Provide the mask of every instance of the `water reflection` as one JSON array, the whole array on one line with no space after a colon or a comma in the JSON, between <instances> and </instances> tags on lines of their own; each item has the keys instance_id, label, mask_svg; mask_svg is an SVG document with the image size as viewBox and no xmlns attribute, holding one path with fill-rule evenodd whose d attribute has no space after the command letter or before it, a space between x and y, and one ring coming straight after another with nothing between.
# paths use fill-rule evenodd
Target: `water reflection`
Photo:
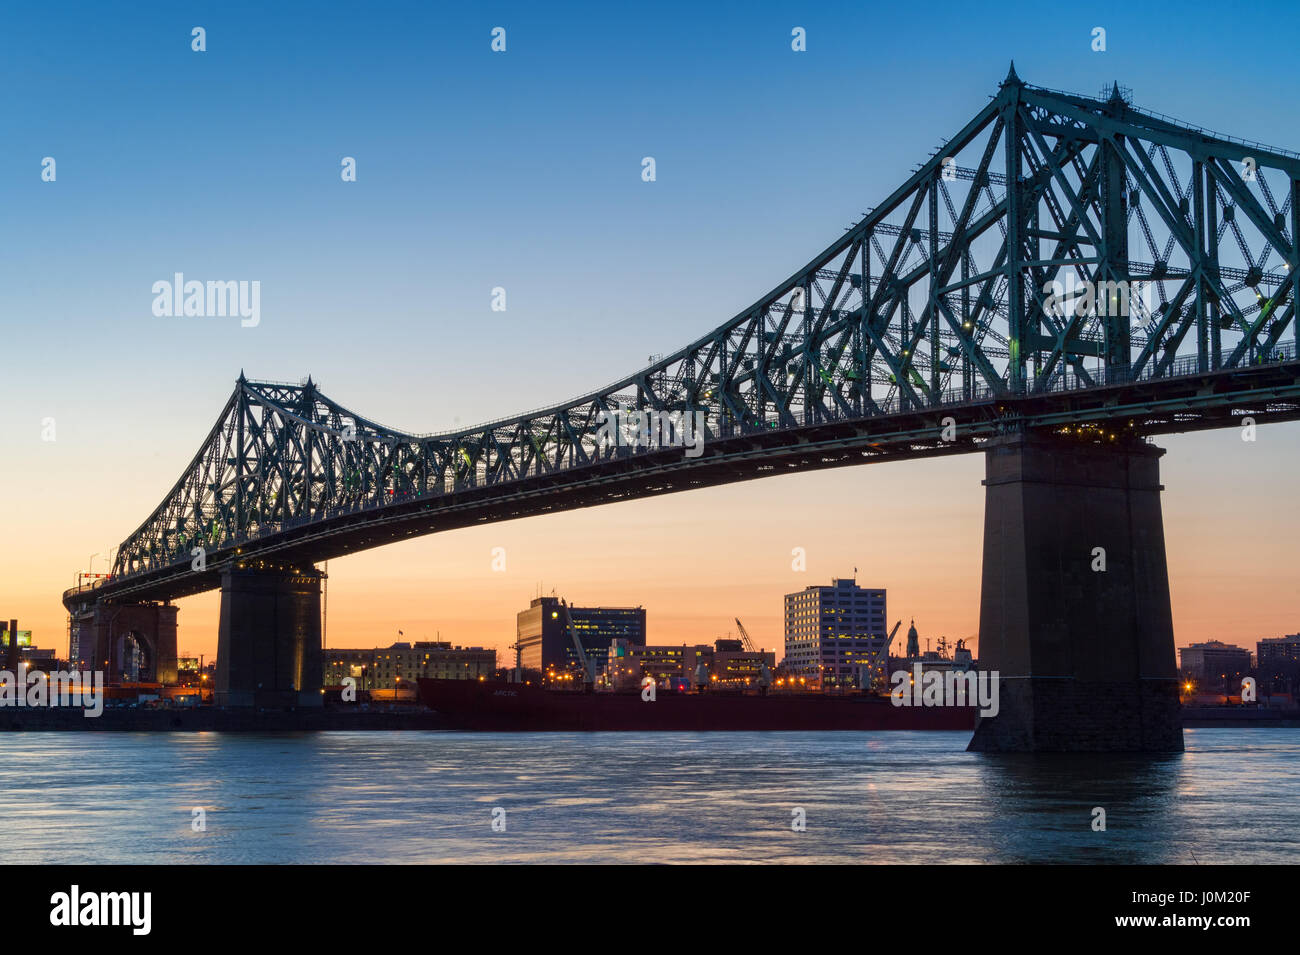
<instances>
[{"instance_id":1,"label":"water reflection","mask_svg":"<svg viewBox=\"0 0 1300 955\"><path fill-rule=\"evenodd\" d=\"M1046 862L1117 863L1292 861L1297 853L1300 735L1290 730L1189 730L1185 755L1164 757L1020 756L966 753L963 733L543 734L332 733L243 735L199 734L8 733L0 754L0 862L208 862L215 863L474 862ZM191 830L192 808L206 809L206 832ZM1106 832L1091 829L1094 806L1106 808ZM506 830L492 831L493 809L505 809ZM803 832L791 827L797 809L807 821Z\"/></svg>"},{"instance_id":2,"label":"water reflection","mask_svg":"<svg viewBox=\"0 0 1300 955\"><path fill-rule=\"evenodd\" d=\"M976 777L984 803L996 809L990 821L990 838L997 861L1009 863L1191 863L1191 858L1177 859L1179 840L1177 794L1184 754L1150 756L1090 754L979 754ZM1105 824L1104 832L1093 828L1094 822Z\"/></svg>"}]
</instances>

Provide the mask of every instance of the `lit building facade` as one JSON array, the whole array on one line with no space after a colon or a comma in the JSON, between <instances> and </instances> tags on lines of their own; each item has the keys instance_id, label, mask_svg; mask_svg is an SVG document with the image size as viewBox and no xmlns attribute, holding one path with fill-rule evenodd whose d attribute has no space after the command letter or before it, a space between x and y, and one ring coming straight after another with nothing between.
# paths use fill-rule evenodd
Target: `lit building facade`
<instances>
[{"instance_id":1,"label":"lit building facade","mask_svg":"<svg viewBox=\"0 0 1300 955\"><path fill-rule=\"evenodd\" d=\"M836 579L828 586L810 586L801 591L785 595L785 655L782 666L784 673L827 687L858 687L874 673L878 677L884 677L887 608L885 590L858 587L855 579Z\"/></svg>"},{"instance_id":2,"label":"lit building facade","mask_svg":"<svg viewBox=\"0 0 1300 955\"><path fill-rule=\"evenodd\" d=\"M399 686L413 687L415 680L420 677L446 679L494 679L497 667L495 650L477 647L457 647L448 642L397 642L386 648L360 649L329 649L324 651L324 686L340 686L346 676L356 679L358 689L393 689Z\"/></svg>"},{"instance_id":3,"label":"lit building facade","mask_svg":"<svg viewBox=\"0 0 1300 955\"><path fill-rule=\"evenodd\" d=\"M616 688L625 689L639 685L644 676L651 676L660 686L679 679L693 685L697 667L708 660L712 649L708 645L650 646L633 644L622 638L613 640L608 650L605 674L610 684Z\"/></svg>"},{"instance_id":4,"label":"lit building facade","mask_svg":"<svg viewBox=\"0 0 1300 955\"><path fill-rule=\"evenodd\" d=\"M732 687L757 685L758 679L765 668L770 679L775 667L775 652L760 650L750 651L745 649L741 640L720 639L715 641L710 667L711 678L719 685Z\"/></svg>"},{"instance_id":5,"label":"lit building facade","mask_svg":"<svg viewBox=\"0 0 1300 955\"><path fill-rule=\"evenodd\" d=\"M621 689L637 686L645 676L651 676L659 686L666 686L673 683L690 687L698 686L699 668L703 664L705 677L711 686L729 689L740 689L759 686L759 678L766 666L769 680L775 667L775 653L770 651L747 651L740 640L718 639L713 645L639 646L618 638L609 648L605 674L611 686Z\"/></svg>"}]
</instances>

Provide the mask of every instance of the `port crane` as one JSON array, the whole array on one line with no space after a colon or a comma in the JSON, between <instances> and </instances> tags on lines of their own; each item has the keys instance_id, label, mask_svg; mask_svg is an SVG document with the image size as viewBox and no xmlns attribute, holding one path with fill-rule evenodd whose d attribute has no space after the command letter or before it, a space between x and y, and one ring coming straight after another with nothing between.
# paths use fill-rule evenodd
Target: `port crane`
<instances>
[{"instance_id":1,"label":"port crane","mask_svg":"<svg viewBox=\"0 0 1300 955\"><path fill-rule=\"evenodd\" d=\"M734 618L745 649L749 652L756 652L756 649L748 633L739 619L740 618Z\"/></svg>"},{"instance_id":2,"label":"port crane","mask_svg":"<svg viewBox=\"0 0 1300 955\"><path fill-rule=\"evenodd\" d=\"M765 696L772 681L772 674L764 660L760 665L759 675L757 681L761 694ZM757 652L753 642L739 618L734 618L744 647L747 652L753 653Z\"/></svg>"}]
</instances>

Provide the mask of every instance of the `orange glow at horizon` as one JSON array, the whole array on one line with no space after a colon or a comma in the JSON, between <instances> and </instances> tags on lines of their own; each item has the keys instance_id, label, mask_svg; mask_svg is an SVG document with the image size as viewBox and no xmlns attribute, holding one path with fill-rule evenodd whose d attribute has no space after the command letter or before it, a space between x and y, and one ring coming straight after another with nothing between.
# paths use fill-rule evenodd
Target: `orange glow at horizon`
<instances>
[{"instance_id":1,"label":"orange glow at horizon","mask_svg":"<svg viewBox=\"0 0 1300 955\"><path fill-rule=\"evenodd\" d=\"M953 458L898 462L776 477L453 531L395 544L329 562L327 646L361 648L433 639L498 649L503 666L510 661L516 616L539 593L554 593L580 605L645 606L651 644L709 643L734 632L738 616L759 646L782 653L783 594L845 576L887 591L889 624L903 620L894 649L914 617L923 645L965 638L976 654L983 523L983 456L973 454ZM1299 424L1262 427L1253 446L1232 430L1161 438L1164 519L1177 646L1215 638L1251 648L1261 638L1299 631L1300 507L1291 488ZM67 619L58 598L99 541L120 539L156 503L165 485L144 459L121 469L116 493L84 502L66 523L48 523L43 495L76 494L78 473L60 468L18 476L0 504L8 533L0 580L0 614L33 631L33 643L67 654ZM219 595L212 592L180 601L178 650L215 659ZM795 546L807 551L806 572L790 569ZM505 548L505 571L492 570L495 547ZM102 553L93 570L107 569Z\"/></svg>"}]
</instances>

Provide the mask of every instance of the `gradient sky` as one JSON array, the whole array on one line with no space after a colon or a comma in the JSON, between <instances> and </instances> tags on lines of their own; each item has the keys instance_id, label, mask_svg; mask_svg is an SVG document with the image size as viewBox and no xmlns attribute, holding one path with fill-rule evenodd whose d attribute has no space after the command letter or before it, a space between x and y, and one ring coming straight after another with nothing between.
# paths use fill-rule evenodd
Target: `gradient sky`
<instances>
[{"instance_id":1,"label":"gradient sky","mask_svg":"<svg viewBox=\"0 0 1300 955\"><path fill-rule=\"evenodd\" d=\"M7 382L0 418L5 463L0 469L0 612L35 630L37 643L67 650L61 592L148 516L201 443L239 375L294 382L310 374L328 395L368 417L416 432L442 430L550 404L608 383L722 323L820 251L985 105L1012 60L1027 83L1094 94L1113 79L1132 88L1135 104L1236 135L1300 149L1293 50L1300 48L1300 13L1285 1L1234 11L1217 4L742 4L558 5L161 3L6 5L0 16L0 84L5 147L0 153L0 342ZM982 515L981 455L789 476L442 534L330 562L328 644L371 647L404 636L503 647L514 639L514 615L540 587L582 603L646 606L651 642L704 642L726 634L738 615L760 645L780 646L781 594L857 571L860 583L888 588L890 620L915 618L923 637L972 638L977 628ZM1177 644L1215 638L1245 644L1300 629L1299 425L1277 425L1248 445L1233 431L1164 438L1165 517ZM190 278L262 282L262 324L242 329L237 319L153 317L151 284L180 270ZM215 654L217 597L181 601L181 649ZM492 27L507 28L507 53L489 51ZM356 157L358 182L340 181L341 157ZM207 29L207 53L191 52L191 27ZM807 29L807 53L790 51L792 27ZM507 289L508 311L489 310L492 287ZM808 550L807 573L789 569L794 546ZM656 157L657 182L641 181L641 157ZM1090 50L1092 27L1107 29L1107 52ZM506 547L507 571L491 572L490 550ZM57 159L57 182L40 181L44 156ZM56 419L56 441L40 440L45 417Z\"/></svg>"}]
</instances>

